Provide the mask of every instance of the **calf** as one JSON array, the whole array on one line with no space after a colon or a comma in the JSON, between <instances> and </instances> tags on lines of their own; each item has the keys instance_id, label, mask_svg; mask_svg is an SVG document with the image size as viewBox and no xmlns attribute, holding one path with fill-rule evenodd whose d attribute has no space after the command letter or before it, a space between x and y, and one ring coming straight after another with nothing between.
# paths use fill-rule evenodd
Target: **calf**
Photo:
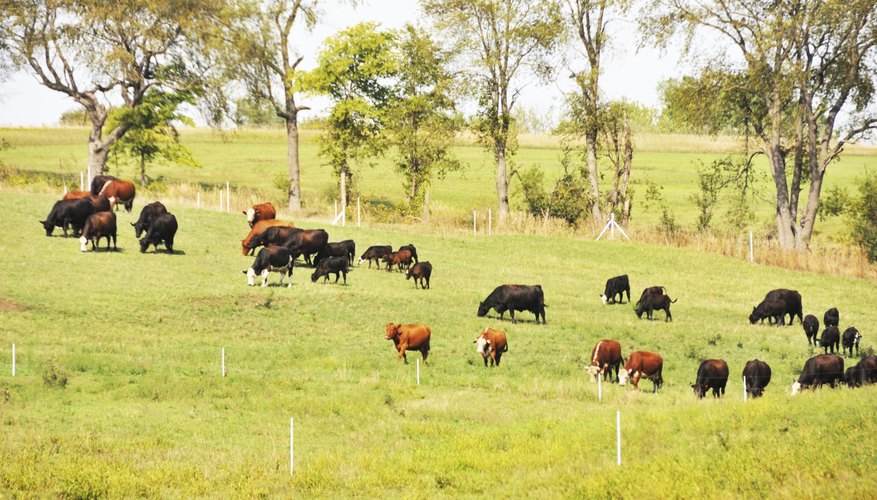
<instances>
[{"instance_id":1,"label":"calf","mask_svg":"<svg viewBox=\"0 0 877 500\"><path fill-rule=\"evenodd\" d=\"M797 381L793 384L791 393L793 396L804 389L820 387L827 382L833 389L837 382L843 380L844 373L843 358L835 354L823 354L808 359Z\"/></svg>"},{"instance_id":2,"label":"calf","mask_svg":"<svg viewBox=\"0 0 877 500\"><path fill-rule=\"evenodd\" d=\"M61 227L66 238L68 226L72 227L74 237L78 236L88 217L95 212L95 207L91 202L86 199L74 199L70 200L61 200L56 202L45 220L39 222L43 227L47 236L51 236L55 227Z\"/></svg>"},{"instance_id":3,"label":"calf","mask_svg":"<svg viewBox=\"0 0 877 500\"><path fill-rule=\"evenodd\" d=\"M393 340L395 347L398 352L398 359L404 360L407 365L407 360L406 351L408 350L421 352L425 364L427 364L427 358L430 351L430 342L431 332L430 328L425 325L419 323L413 324L401 324L387 323L385 340Z\"/></svg>"},{"instance_id":4,"label":"calf","mask_svg":"<svg viewBox=\"0 0 877 500\"><path fill-rule=\"evenodd\" d=\"M771 378L771 368L766 362L755 359L746 363L742 373L744 384L744 389L754 398L762 396L764 390L769 383Z\"/></svg>"},{"instance_id":5,"label":"calf","mask_svg":"<svg viewBox=\"0 0 877 500\"><path fill-rule=\"evenodd\" d=\"M691 385L695 395L698 399L702 399L708 390L712 390L714 398L723 396L724 395L729 373L728 364L723 360L709 359L702 362L698 369L695 383Z\"/></svg>"},{"instance_id":6,"label":"calf","mask_svg":"<svg viewBox=\"0 0 877 500\"><path fill-rule=\"evenodd\" d=\"M622 356L620 343L614 340L602 339L594 346L590 357L591 363L587 370L590 376L591 383L595 381L598 373L604 379L608 378L611 382L613 368L615 375L615 381L618 382L619 378L618 374L620 366L623 360Z\"/></svg>"},{"instance_id":7,"label":"calf","mask_svg":"<svg viewBox=\"0 0 877 500\"><path fill-rule=\"evenodd\" d=\"M159 244L164 243L167 249L168 253L173 253L174 238L178 228L177 220L173 214L167 213L159 216L154 219L149 228L145 237L140 240L140 252L144 254L150 245L154 245L156 253Z\"/></svg>"},{"instance_id":8,"label":"calf","mask_svg":"<svg viewBox=\"0 0 877 500\"><path fill-rule=\"evenodd\" d=\"M628 276L626 274L608 279L604 288L604 294L600 295L603 304L616 304L616 294L619 298L617 303L623 303L624 293L626 291L628 302L630 302L630 288Z\"/></svg>"},{"instance_id":9,"label":"calf","mask_svg":"<svg viewBox=\"0 0 877 500\"><path fill-rule=\"evenodd\" d=\"M346 286L346 276L349 270L347 258L345 257L329 257L322 260L317 266L311 277L312 283L317 281L321 277L325 278L324 283L327 283L329 278L329 274L336 274L335 284L343 273L344 283Z\"/></svg>"},{"instance_id":10,"label":"calf","mask_svg":"<svg viewBox=\"0 0 877 500\"><path fill-rule=\"evenodd\" d=\"M313 263L317 267L322 260L328 257L343 257L347 259L348 263L352 265L352 259L355 252L355 243L351 240L347 240L340 242L330 242L318 251Z\"/></svg>"},{"instance_id":11,"label":"calf","mask_svg":"<svg viewBox=\"0 0 877 500\"><path fill-rule=\"evenodd\" d=\"M772 318L781 319L783 325L785 322L785 315L790 314L790 320L788 325L792 325L794 321L794 317L798 316L799 320L803 321L802 310L802 301L800 293L794 290L782 289L775 289L767 293L765 297L760 304L753 309L753 313L750 317L750 323L753 324L757 321L767 318Z\"/></svg>"},{"instance_id":12,"label":"calf","mask_svg":"<svg viewBox=\"0 0 877 500\"><path fill-rule=\"evenodd\" d=\"M275 219L276 215L276 210L272 203L267 202L265 203L257 204L242 212L247 216L247 220L250 227L254 227L255 224L260 221Z\"/></svg>"},{"instance_id":13,"label":"calf","mask_svg":"<svg viewBox=\"0 0 877 500\"><path fill-rule=\"evenodd\" d=\"M833 325L825 329L822 334L820 341L820 345L824 348L824 354L828 354L829 348L831 349L831 353L835 353L838 348L839 350L840 339L840 335L838 327Z\"/></svg>"},{"instance_id":14,"label":"calf","mask_svg":"<svg viewBox=\"0 0 877 500\"><path fill-rule=\"evenodd\" d=\"M107 250L109 251L111 238L113 245L113 249L116 250L117 227L115 213L107 211L94 213L87 219L80 237L81 251L87 252L87 244L90 240L92 245L92 250L96 251L96 249L99 245L100 238L106 237L107 241Z\"/></svg>"},{"instance_id":15,"label":"calf","mask_svg":"<svg viewBox=\"0 0 877 500\"><path fill-rule=\"evenodd\" d=\"M829 309L824 313L824 317L823 322L826 327L831 326L839 326L839 313L838 309L833 307L833 308Z\"/></svg>"},{"instance_id":16,"label":"calf","mask_svg":"<svg viewBox=\"0 0 877 500\"><path fill-rule=\"evenodd\" d=\"M669 296L661 294L662 295L645 295L637 305L635 311L640 320L644 311L647 315L647 319L651 320L653 311L658 310L664 310L666 315L665 321L672 321L672 316L670 312L670 304L676 302L676 300L671 300Z\"/></svg>"},{"instance_id":17,"label":"calf","mask_svg":"<svg viewBox=\"0 0 877 500\"><path fill-rule=\"evenodd\" d=\"M665 294L666 287L662 286L651 286L653 287L648 287L644 289L639 299L636 304L638 306L646 296L651 295L661 295Z\"/></svg>"},{"instance_id":18,"label":"calf","mask_svg":"<svg viewBox=\"0 0 877 500\"><path fill-rule=\"evenodd\" d=\"M388 245L384 246L370 246L360 258L357 265L361 265L362 261L367 261L370 269L373 260L379 268L381 262L386 255L392 254L392 247Z\"/></svg>"},{"instance_id":19,"label":"calf","mask_svg":"<svg viewBox=\"0 0 877 500\"><path fill-rule=\"evenodd\" d=\"M478 345L476 351L482 355L485 367L488 367L488 357L490 360L490 366L499 366L503 353L508 351L508 346L506 333L502 330L491 328L485 328L477 338L472 342Z\"/></svg>"},{"instance_id":20,"label":"calf","mask_svg":"<svg viewBox=\"0 0 877 500\"><path fill-rule=\"evenodd\" d=\"M406 249L397 251L385 256L383 259L387 266L387 272L391 271L393 266L397 266L401 273L404 267L407 270L411 263L412 256L409 250Z\"/></svg>"},{"instance_id":21,"label":"calf","mask_svg":"<svg viewBox=\"0 0 877 500\"><path fill-rule=\"evenodd\" d=\"M816 345L817 339L816 337L818 333L819 329L819 322L817 318L813 315L807 315L803 320L802 324L803 328L808 340L808 345Z\"/></svg>"},{"instance_id":22,"label":"calf","mask_svg":"<svg viewBox=\"0 0 877 500\"><path fill-rule=\"evenodd\" d=\"M842 333L842 354L846 356L846 350L849 349L850 357L853 357L853 346L856 350L856 356L859 356L859 345L861 336L858 330L854 327L849 327Z\"/></svg>"},{"instance_id":23,"label":"calf","mask_svg":"<svg viewBox=\"0 0 877 500\"><path fill-rule=\"evenodd\" d=\"M658 389L663 385L662 373L663 361L662 357L657 353L641 351L636 351L631 353L623 369L621 370L619 378L619 386L624 386L629 379L633 387L638 390L638 383L641 377L645 377L653 382L653 392L657 393Z\"/></svg>"},{"instance_id":24,"label":"calf","mask_svg":"<svg viewBox=\"0 0 877 500\"><path fill-rule=\"evenodd\" d=\"M766 317L769 321L769 324L775 324L777 327L785 325L785 321L786 303L779 300L773 300L771 301L763 301L754 308L749 318L750 324L753 324L758 321L762 322Z\"/></svg>"},{"instance_id":25,"label":"calf","mask_svg":"<svg viewBox=\"0 0 877 500\"><path fill-rule=\"evenodd\" d=\"M407 270L406 275L406 280L414 277L415 287L416 289L418 285L418 281L420 281L420 287L424 289L430 288L430 278L432 270L431 263L427 261L416 264Z\"/></svg>"},{"instance_id":26,"label":"calf","mask_svg":"<svg viewBox=\"0 0 877 500\"><path fill-rule=\"evenodd\" d=\"M294 266L294 260L287 248L274 245L270 245L262 248L257 255L252 266L243 272L247 277L247 282L248 286L254 286L255 279L258 274L262 277L262 287L268 286L268 276L270 272L276 272L280 273L280 279L279 284L281 287L285 276L289 278L287 287L291 287L292 283L292 277Z\"/></svg>"}]
</instances>

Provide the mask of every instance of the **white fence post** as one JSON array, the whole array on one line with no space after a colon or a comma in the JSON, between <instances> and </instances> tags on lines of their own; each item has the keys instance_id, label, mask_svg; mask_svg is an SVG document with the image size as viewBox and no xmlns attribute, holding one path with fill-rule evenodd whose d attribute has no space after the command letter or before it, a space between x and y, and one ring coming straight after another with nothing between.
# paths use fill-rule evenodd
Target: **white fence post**
<instances>
[{"instance_id":1,"label":"white fence post","mask_svg":"<svg viewBox=\"0 0 877 500\"><path fill-rule=\"evenodd\" d=\"M420 359L417 359L416 362L416 378L417 384L419 387L420 383Z\"/></svg>"},{"instance_id":2,"label":"white fence post","mask_svg":"<svg viewBox=\"0 0 877 500\"><path fill-rule=\"evenodd\" d=\"M746 402L747 402L747 382L745 374L743 377L743 401Z\"/></svg>"},{"instance_id":3,"label":"white fence post","mask_svg":"<svg viewBox=\"0 0 877 500\"><path fill-rule=\"evenodd\" d=\"M621 432L620 415L620 411L616 411L616 425L617 433L616 431L617 451L617 465L621 466Z\"/></svg>"},{"instance_id":4,"label":"white fence post","mask_svg":"<svg viewBox=\"0 0 877 500\"><path fill-rule=\"evenodd\" d=\"M598 373L597 377L598 387L598 401L602 402L602 373Z\"/></svg>"},{"instance_id":5,"label":"white fence post","mask_svg":"<svg viewBox=\"0 0 877 500\"><path fill-rule=\"evenodd\" d=\"M228 180L226 183L226 202L227 212L230 213L230 188Z\"/></svg>"},{"instance_id":6,"label":"white fence post","mask_svg":"<svg viewBox=\"0 0 877 500\"><path fill-rule=\"evenodd\" d=\"M221 374L223 378L226 377L225 358L225 351L223 346L221 349Z\"/></svg>"},{"instance_id":7,"label":"white fence post","mask_svg":"<svg viewBox=\"0 0 877 500\"><path fill-rule=\"evenodd\" d=\"M80 172L80 191L85 191L84 186L84 174L81 170ZM65 189L66 191L66 186Z\"/></svg>"},{"instance_id":8,"label":"white fence post","mask_svg":"<svg viewBox=\"0 0 877 500\"><path fill-rule=\"evenodd\" d=\"M12 347L12 377L14 377L16 373L16 346L13 342Z\"/></svg>"},{"instance_id":9,"label":"white fence post","mask_svg":"<svg viewBox=\"0 0 877 500\"><path fill-rule=\"evenodd\" d=\"M360 197L358 197L357 200L357 227L361 227L361 212Z\"/></svg>"},{"instance_id":10,"label":"white fence post","mask_svg":"<svg viewBox=\"0 0 877 500\"><path fill-rule=\"evenodd\" d=\"M293 475L294 471L294 419L292 416L290 419L290 475Z\"/></svg>"}]
</instances>

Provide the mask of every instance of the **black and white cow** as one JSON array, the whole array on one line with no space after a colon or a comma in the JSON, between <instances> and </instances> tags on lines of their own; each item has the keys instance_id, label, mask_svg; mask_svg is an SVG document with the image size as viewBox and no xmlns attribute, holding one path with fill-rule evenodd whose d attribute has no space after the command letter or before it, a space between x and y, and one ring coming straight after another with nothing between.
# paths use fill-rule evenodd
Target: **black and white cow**
<instances>
[{"instance_id":1,"label":"black and white cow","mask_svg":"<svg viewBox=\"0 0 877 500\"><path fill-rule=\"evenodd\" d=\"M247 275L247 284L254 287L256 276L261 276L262 280L261 286L264 287L268 286L268 276L270 272L276 272L280 273L280 279L279 283L282 287L285 275L289 280L287 287L291 287L294 264L294 260L289 250L282 246L271 245L261 248L252 266L247 270L242 272Z\"/></svg>"},{"instance_id":2,"label":"black and white cow","mask_svg":"<svg viewBox=\"0 0 877 500\"><path fill-rule=\"evenodd\" d=\"M859 345L861 338L860 332L854 327L849 327L842 333L842 354L846 356L846 350L849 349L850 357L853 357L853 348L855 347L857 357L859 354Z\"/></svg>"},{"instance_id":3,"label":"black and white cow","mask_svg":"<svg viewBox=\"0 0 877 500\"><path fill-rule=\"evenodd\" d=\"M605 285L604 292L600 297L604 305L605 304L616 304L616 295L618 297L617 303L623 304L624 294L626 291L628 303L630 302L630 288L628 275L625 274L608 279Z\"/></svg>"}]
</instances>

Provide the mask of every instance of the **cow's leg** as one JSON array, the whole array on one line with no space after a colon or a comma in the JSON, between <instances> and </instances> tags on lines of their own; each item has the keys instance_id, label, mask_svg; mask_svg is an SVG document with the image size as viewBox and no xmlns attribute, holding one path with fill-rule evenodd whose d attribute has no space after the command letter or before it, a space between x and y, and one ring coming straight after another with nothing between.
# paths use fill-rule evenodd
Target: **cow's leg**
<instances>
[{"instance_id":1,"label":"cow's leg","mask_svg":"<svg viewBox=\"0 0 877 500\"><path fill-rule=\"evenodd\" d=\"M266 269L261 272L262 282L261 287L267 287L268 285L268 277L269 273L268 269Z\"/></svg>"},{"instance_id":2,"label":"cow's leg","mask_svg":"<svg viewBox=\"0 0 877 500\"><path fill-rule=\"evenodd\" d=\"M497 351L499 352L495 352L495 358L496 366L499 367L501 359L503 352L501 351Z\"/></svg>"},{"instance_id":3,"label":"cow's leg","mask_svg":"<svg viewBox=\"0 0 877 500\"><path fill-rule=\"evenodd\" d=\"M514 309L510 309L509 311L512 322L514 325L516 322L515 315L515 311Z\"/></svg>"},{"instance_id":4,"label":"cow's leg","mask_svg":"<svg viewBox=\"0 0 877 500\"><path fill-rule=\"evenodd\" d=\"M425 346L422 346L420 350L421 350L422 358L425 366L427 363L427 358L429 354L429 346L427 345L423 345Z\"/></svg>"},{"instance_id":5,"label":"cow's leg","mask_svg":"<svg viewBox=\"0 0 877 500\"><path fill-rule=\"evenodd\" d=\"M343 275L343 280L345 286L346 284L346 276L347 272L346 271L342 271Z\"/></svg>"},{"instance_id":6,"label":"cow's leg","mask_svg":"<svg viewBox=\"0 0 877 500\"><path fill-rule=\"evenodd\" d=\"M487 356L482 353L484 365L486 367L488 367L488 356Z\"/></svg>"},{"instance_id":7,"label":"cow's leg","mask_svg":"<svg viewBox=\"0 0 877 500\"><path fill-rule=\"evenodd\" d=\"M672 317L669 306L665 309L666 315L665 321L672 321Z\"/></svg>"}]
</instances>

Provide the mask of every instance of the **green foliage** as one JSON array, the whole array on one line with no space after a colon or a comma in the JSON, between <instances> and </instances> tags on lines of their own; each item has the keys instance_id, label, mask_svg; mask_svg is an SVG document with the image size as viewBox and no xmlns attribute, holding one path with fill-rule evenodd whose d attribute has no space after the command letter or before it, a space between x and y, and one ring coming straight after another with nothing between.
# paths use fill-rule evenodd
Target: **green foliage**
<instances>
[{"instance_id":1,"label":"green foliage","mask_svg":"<svg viewBox=\"0 0 877 500\"><path fill-rule=\"evenodd\" d=\"M544 179L545 177L543 169L535 165L530 168L519 170L518 174L519 180L519 191L524 200L527 210L530 214L543 217L547 216L550 205L550 198L544 187Z\"/></svg>"},{"instance_id":2,"label":"green foliage","mask_svg":"<svg viewBox=\"0 0 877 500\"><path fill-rule=\"evenodd\" d=\"M58 362L56 357L52 356L47 362L43 375L43 381L46 386L61 388L66 388L68 381L68 371Z\"/></svg>"},{"instance_id":3,"label":"green foliage","mask_svg":"<svg viewBox=\"0 0 877 500\"><path fill-rule=\"evenodd\" d=\"M661 128L666 131L713 135L721 133L742 134L751 130L753 124L764 119L766 112L764 104L751 89L746 74L738 71L716 69L709 67L703 69L699 75L666 80L659 85L663 110L661 117Z\"/></svg>"},{"instance_id":4,"label":"green foliage","mask_svg":"<svg viewBox=\"0 0 877 500\"><path fill-rule=\"evenodd\" d=\"M714 160L706 167L702 162L698 170L698 191L690 196L690 200L694 203L698 210L698 217L695 228L700 232L706 232L710 230L717 205L723 192L730 191L727 197L730 205L727 216L728 221L734 229L740 230L754 218L751 206L755 192L756 178L752 169L751 158L742 158L736 159L730 156Z\"/></svg>"},{"instance_id":5,"label":"green foliage","mask_svg":"<svg viewBox=\"0 0 877 500\"><path fill-rule=\"evenodd\" d=\"M675 236L680 228L675 215L666 201L662 193L664 187L649 181L647 187L644 197L644 209L658 208L660 211L659 226L666 236L671 237Z\"/></svg>"},{"instance_id":6,"label":"green foliage","mask_svg":"<svg viewBox=\"0 0 877 500\"><path fill-rule=\"evenodd\" d=\"M851 220L853 240L862 247L871 262L877 262L877 174L869 173L860 182L858 188L860 197L850 204L848 213Z\"/></svg>"},{"instance_id":7,"label":"green foliage","mask_svg":"<svg viewBox=\"0 0 877 500\"><path fill-rule=\"evenodd\" d=\"M820 220L823 221L828 217L841 215L850 210L851 206L853 200L846 187L834 186L830 189L826 191L828 195L824 196L820 204L819 213Z\"/></svg>"},{"instance_id":8,"label":"green foliage","mask_svg":"<svg viewBox=\"0 0 877 500\"><path fill-rule=\"evenodd\" d=\"M566 162L563 173L556 181L550 194L545 191L544 184L545 175L542 168L536 165L518 172L520 182L519 191L529 213L538 217L553 217L564 220L568 225L573 226L577 224L588 215L586 208L589 194L583 172L576 175L570 171Z\"/></svg>"},{"instance_id":9,"label":"green foliage","mask_svg":"<svg viewBox=\"0 0 877 500\"><path fill-rule=\"evenodd\" d=\"M258 100L252 97L238 99L235 103L235 109L234 122L237 127L279 127L284 125L285 120L278 116L272 103L266 100Z\"/></svg>"},{"instance_id":10,"label":"green foliage","mask_svg":"<svg viewBox=\"0 0 877 500\"><path fill-rule=\"evenodd\" d=\"M59 118L59 124L63 126L85 126L90 125L90 120L85 110L80 107L64 111Z\"/></svg>"}]
</instances>

